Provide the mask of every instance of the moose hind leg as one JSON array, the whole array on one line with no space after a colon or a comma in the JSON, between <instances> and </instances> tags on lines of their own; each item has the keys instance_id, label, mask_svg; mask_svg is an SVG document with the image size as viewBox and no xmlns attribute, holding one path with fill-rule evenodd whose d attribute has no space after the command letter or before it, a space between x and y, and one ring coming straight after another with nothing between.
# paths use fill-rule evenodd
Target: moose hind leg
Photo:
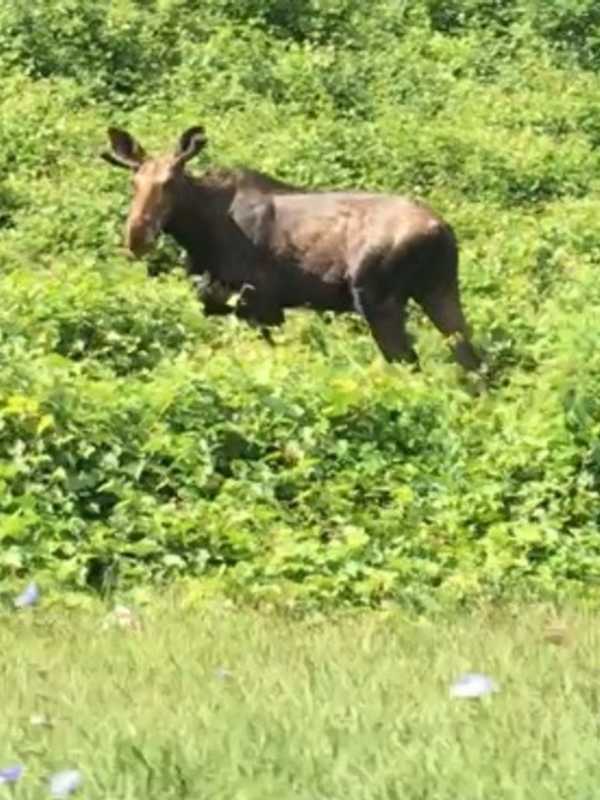
<instances>
[{"instance_id":1,"label":"moose hind leg","mask_svg":"<svg viewBox=\"0 0 600 800\"><path fill-rule=\"evenodd\" d=\"M430 293L415 298L419 303L432 322L445 338L452 339L452 347L456 361L467 371L477 371L481 366L481 359L470 340L468 328L461 305L457 289L453 288Z\"/></svg>"},{"instance_id":2,"label":"moose hind leg","mask_svg":"<svg viewBox=\"0 0 600 800\"><path fill-rule=\"evenodd\" d=\"M351 291L356 311L366 319L372 334L385 360L389 362L404 361L418 366L418 357L413 345L412 338L405 329L405 303L389 297L384 300L379 300L372 295L367 288L353 287Z\"/></svg>"}]
</instances>

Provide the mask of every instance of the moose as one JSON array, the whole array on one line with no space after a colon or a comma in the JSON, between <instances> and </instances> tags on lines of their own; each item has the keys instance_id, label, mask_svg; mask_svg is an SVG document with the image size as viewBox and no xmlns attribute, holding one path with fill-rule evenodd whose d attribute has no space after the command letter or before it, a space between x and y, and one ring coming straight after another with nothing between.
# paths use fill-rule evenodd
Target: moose
<instances>
[{"instance_id":1,"label":"moose","mask_svg":"<svg viewBox=\"0 0 600 800\"><path fill-rule=\"evenodd\" d=\"M356 312L364 318L384 358L389 362L402 360L418 366L418 358L405 325L407 301L414 300L452 346L456 361L467 370L477 370L482 362L471 342L460 299L458 279L458 245L452 227L427 206L401 196L361 191L310 190L288 184L251 169L210 169L197 178L186 171L186 164L208 144L203 126L188 127L171 153L151 158L129 132L111 126L108 131L111 149L100 154L106 162L133 171L133 197L125 228L125 247L135 259L147 253L161 232L171 235L187 254L187 271L192 277L209 279L201 293L205 314L234 314L259 328L270 341L269 328L284 324L285 309L307 307L317 311ZM233 307L226 302L237 292L237 304Z\"/></svg>"}]
</instances>

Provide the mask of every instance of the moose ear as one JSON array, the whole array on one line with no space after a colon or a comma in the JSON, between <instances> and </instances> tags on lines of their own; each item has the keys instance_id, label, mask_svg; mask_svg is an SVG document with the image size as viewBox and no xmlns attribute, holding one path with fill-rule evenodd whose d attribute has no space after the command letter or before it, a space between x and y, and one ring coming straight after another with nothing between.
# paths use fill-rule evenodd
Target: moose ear
<instances>
[{"instance_id":1,"label":"moose ear","mask_svg":"<svg viewBox=\"0 0 600 800\"><path fill-rule=\"evenodd\" d=\"M176 158L180 163L184 163L199 153L207 145L207 140L203 126L194 126L187 129L180 137L175 153Z\"/></svg>"},{"instance_id":2,"label":"moose ear","mask_svg":"<svg viewBox=\"0 0 600 800\"><path fill-rule=\"evenodd\" d=\"M146 154L142 146L126 131L118 128L110 127L107 132L111 143L112 151L104 151L100 156L106 161L114 165L129 169L137 169L146 158Z\"/></svg>"}]
</instances>

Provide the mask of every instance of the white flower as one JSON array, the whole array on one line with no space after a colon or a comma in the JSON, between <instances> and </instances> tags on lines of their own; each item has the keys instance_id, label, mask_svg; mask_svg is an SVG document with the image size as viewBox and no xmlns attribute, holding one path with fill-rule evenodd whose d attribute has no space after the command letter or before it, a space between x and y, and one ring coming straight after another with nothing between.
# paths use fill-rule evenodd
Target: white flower
<instances>
[{"instance_id":1,"label":"white flower","mask_svg":"<svg viewBox=\"0 0 600 800\"><path fill-rule=\"evenodd\" d=\"M77 770L65 770L54 774L50 778L50 792L53 798L65 798L79 788L83 781L81 773Z\"/></svg>"},{"instance_id":2,"label":"white flower","mask_svg":"<svg viewBox=\"0 0 600 800\"><path fill-rule=\"evenodd\" d=\"M452 685L450 689L450 696L454 698L479 698L498 691L498 686L491 678L483 674L473 673L466 673L458 678Z\"/></svg>"},{"instance_id":3,"label":"white flower","mask_svg":"<svg viewBox=\"0 0 600 800\"><path fill-rule=\"evenodd\" d=\"M13 602L16 609L18 609L34 605L39 599L40 593L36 584L32 582L26 587L24 591L15 598Z\"/></svg>"}]
</instances>

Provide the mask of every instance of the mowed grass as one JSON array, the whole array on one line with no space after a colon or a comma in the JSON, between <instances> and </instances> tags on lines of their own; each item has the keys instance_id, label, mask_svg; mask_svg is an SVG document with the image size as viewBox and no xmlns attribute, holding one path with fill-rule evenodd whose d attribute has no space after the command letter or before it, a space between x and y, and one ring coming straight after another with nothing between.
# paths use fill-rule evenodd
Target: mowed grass
<instances>
[{"instance_id":1,"label":"mowed grass","mask_svg":"<svg viewBox=\"0 0 600 800\"><path fill-rule=\"evenodd\" d=\"M569 798L573 800L597 797L600 777L600 641L597 616L586 613L553 614L546 608L480 613L447 623L412 621L391 612L341 619L291 620L222 608L201 611L181 608L170 602L141 613L142 630L103 628L101 614L36 609L5 616L0 631L2 658L0 749L3 764L24 762L27 772L14 791L18 798L48 797L47 776L58 769L78 768L85 778L79 795L89 798L237 798L241 800L403 798L468 800ZM449 697L450 683L464 671L484 671L500 684L500 692L479 700L460 700Z\"/></svg>"}]
</instances>

